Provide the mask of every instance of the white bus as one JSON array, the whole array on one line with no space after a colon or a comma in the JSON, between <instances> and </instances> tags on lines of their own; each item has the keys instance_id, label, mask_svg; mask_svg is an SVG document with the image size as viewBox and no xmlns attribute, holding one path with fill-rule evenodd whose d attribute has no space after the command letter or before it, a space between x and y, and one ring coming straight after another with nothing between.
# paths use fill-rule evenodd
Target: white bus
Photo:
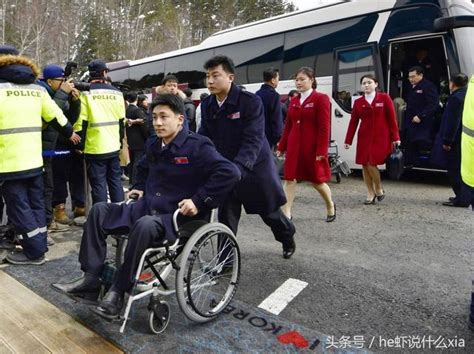
<instances>
[{"instance_id":1,"label":"white bus","mask_svg":"<svg viewBox=\"0 0 474 354\"><path fill-rule=\"evenodd\" d=\"M153 87L159 86L165 74L174 74L193 91L193 98L198 99L201 92L207 91L203 63L214 55L223 54L232 58L236 66L236 83L245 86L248 91L255 92L262 83L262 71L269 67L279 68L281 81L277 91L283 96L295 87L292 77L300 66L309 66L315 70L319 90L330 96L332 105L332 120L331 137L339 146L343 144L350 116L352 102L360 90L359 80L363 74L372 73L379 79L379 88L402 104L407 85L407 68L415 64L417 52L424 52L428 60L426 76L437 85L440 95L440 107L449 93L448 80L452 73L462 72L468 75L474 74L474 6L470 0L358 0L340 2L318 8L291 13L217 32L205 40L199 45L134 61L123 61L110 64L110 76L114 82L135 91L151 92ZM339 150L341 157L355 169L355 149ZM430 168L428 151L415 167Z\"/></svg>"}]
</instances>

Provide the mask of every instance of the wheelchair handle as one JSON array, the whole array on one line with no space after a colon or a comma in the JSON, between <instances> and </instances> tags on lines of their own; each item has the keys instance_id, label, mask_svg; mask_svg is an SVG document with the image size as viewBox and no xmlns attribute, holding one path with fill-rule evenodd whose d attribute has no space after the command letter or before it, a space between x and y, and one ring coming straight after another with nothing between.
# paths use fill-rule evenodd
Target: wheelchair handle
<instances>
[{"instance_id":1,"label":"wheelchair handle","mask_svg":"<svg viewBox=\"0 0 474 354\"><path fill-rule=\"evenodd\" d=\"M175 231L179 236L178 220L178 216L180 212L180 210L179 208L175 210L173 214L173 226Z\"/></svg>"}]
</instances>

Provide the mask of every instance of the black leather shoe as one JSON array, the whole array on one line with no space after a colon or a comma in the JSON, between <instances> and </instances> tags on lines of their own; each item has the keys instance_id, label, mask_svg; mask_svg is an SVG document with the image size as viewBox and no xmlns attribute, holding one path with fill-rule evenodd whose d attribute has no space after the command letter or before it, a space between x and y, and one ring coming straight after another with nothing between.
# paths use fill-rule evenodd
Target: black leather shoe
<instances>
[{"instance_id":1,"label":"black leather shoe","mask_svg":"<svg viewBox=\"0 0 474 354\"><path fill-rule=\"evenodd\" d=\"M376 198L378 197L374 196L372 200L368 199L364 201L364 204L367 205L371 205L375 204Z\"/></svg>"},{"instance_id":2,"label":"black leather shoe","mask_svg":"<svg viewBox=\"0 0 474 354\"><path fill-rule=\"evenodd\" d=\"M380 195L376 195L377 201L381 202L385 197L385 193L383 189L382 192L382 194Z\"/></svg>"},{"instance_id":3,"label":"black leather shoe","mask_svg":"<svg viewBox=\"0 0 474 354\"><path fill-rule=\"evenodd\" d=\"M284 259L288 259L292 257L292 256L295 252L296 245L294 239L292 239L291 242L285 245L283 245L283 257Z\"/></svg>"},{"instance_id":4,"label":"black leather shoe","mask_svg":"<svg viewBox=\"0 0 474 354\"><path fill-rule=\"evenodd\" d=\"M447 202L443 202L442 204L443 206L458 207L462 207L464 208L469 207L469 204L466 205L457 203L458 202L449 201Z\"/></svg>"},{"instance_id":5,"label":"black leather shoe","mask_svg":"<svg viewBox=\"0 0 474 354\"><path fill-rule=\"evenodd\" d=\"M334 202L334 214L332 215L327 214L329 215L327 215L326 222L333 222L336 218L336 205Z\"/></svg>"},{"instance_id":6,"label":"black leather shoe","mask_svg":"<svg viewBox=\"0 0 474 354\"><path fill-rule=\"evenodd\" d=\"M110 290L96 308L92 311L104 318L111 320L116 319L119 317L123 304L124 295L114 290Z\"/></svg>"},{"instance_id":7,"label":"black leather shoe","mask_svg":"<svg viewBox=\"0 0 474 354\"><path fill-rule=\"evenodd\" d=\"M52 288L67 295L71 296L74 298L82 299L90 301L96 301L98 297L101 288L101 284L100 279L96 276L89 274L85 274L84 276L73 281L66 283L55 283L51 284Z\"/></svg>"}]
</instances>

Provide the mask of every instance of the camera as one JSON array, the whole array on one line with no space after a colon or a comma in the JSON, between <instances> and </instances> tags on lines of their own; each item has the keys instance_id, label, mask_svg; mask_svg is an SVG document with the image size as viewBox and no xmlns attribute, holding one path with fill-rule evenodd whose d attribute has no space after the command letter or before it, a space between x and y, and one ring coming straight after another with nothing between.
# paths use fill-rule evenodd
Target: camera
<instances>
[{"instance_id":1,"label":"camera","mask_svg":"<svg viewBox=\"0 0 474 354\"><path fill-rule=\"evenodd\" d=\"M72 73L73 69L77 69L78 65L76 62L68 61L64 69L64 73L66 80ZM80 81L73 81L71 82L75 85L73 86L80 91L90 91L90 84L86 82Z\"/></svg>"}]
</instances>

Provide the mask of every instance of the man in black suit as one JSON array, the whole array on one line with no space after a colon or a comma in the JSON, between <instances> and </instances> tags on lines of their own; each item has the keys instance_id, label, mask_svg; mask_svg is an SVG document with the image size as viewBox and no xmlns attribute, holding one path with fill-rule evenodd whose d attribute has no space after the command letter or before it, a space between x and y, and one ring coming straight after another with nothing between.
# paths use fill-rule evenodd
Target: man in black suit
<instances>
[{"instance_id":1,"label":"man in black suit","mask_svg":"<svg viewBox=\"0 0 474 354\"><path fill-rule=\"evenodd\" d=\"M137 106L137 101L138 95L134 92L130 92L124 97L128 103L128 106L126 110L126 127L127 141L130 152L130 184L134 183L135 178L137 171L137 164L143 155L145 150L145 142L148 137L148 130L146 124L146 115L142 109Z\"/></svg>"}]
</instances>

